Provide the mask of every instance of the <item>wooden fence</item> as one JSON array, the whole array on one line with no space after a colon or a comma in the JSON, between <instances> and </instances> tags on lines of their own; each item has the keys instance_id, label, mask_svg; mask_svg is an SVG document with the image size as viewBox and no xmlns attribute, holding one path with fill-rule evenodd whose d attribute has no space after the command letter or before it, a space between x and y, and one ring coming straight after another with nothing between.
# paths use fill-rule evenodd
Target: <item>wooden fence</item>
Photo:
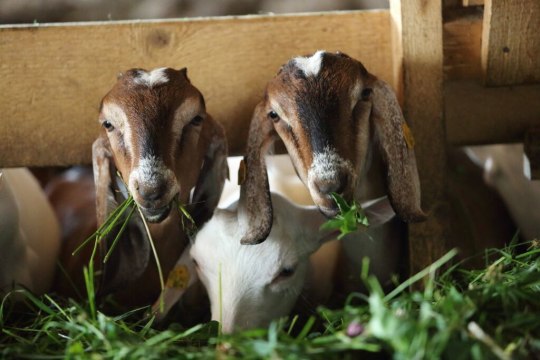
<instances>
[{"instance_id":1,"label":"wooden fence","mask_svg":"<svg viewBox=\"0 0 540 360\"><path fill-rule=\"evenodd\" d=\"M243 150L252 109L261 96L266 82L288 58L321 49L342 51L362 61L369 71L389 82L397 90L416 137L418 162L423 192L423 206L431 216L427 222L410 226L411 270L416 270L440 256L451 244L446 243L448 227L446 219L446 146L523 141L540 122L540 3L536 0L460 0L390 0L391 10L336 12L277 16L273 15L157 21L136 21L0 26L0 167L89 164L92 142L98 132L97 114L100 99L112 85L118 72L133 67L188 67L188 75L205 96L209 112L225 126L232 152L239 153Z\"/></svg>"}]
</instances>

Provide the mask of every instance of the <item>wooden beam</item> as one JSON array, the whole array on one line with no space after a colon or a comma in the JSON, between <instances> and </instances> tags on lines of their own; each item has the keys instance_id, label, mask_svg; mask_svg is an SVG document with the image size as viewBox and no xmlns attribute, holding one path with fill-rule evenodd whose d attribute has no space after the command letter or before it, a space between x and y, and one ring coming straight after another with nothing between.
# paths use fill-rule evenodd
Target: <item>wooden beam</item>
<instances>
[{"instance_id":1,"label":"wooden beam","mask_svg":"<svg viewBox=\"0 0 540 360\"><path fill-rule=\"evenodd\" d=\"M362 61L371 72L392 84L393 72L389 11L364 11L276 16L257 16L158 21L135 21L16 26L0 26L0 167L21 166L69 165L90 162L91 144L99 129L97 118L99 101L114 83L117 72L134 67L151 68L166 66L178 68L188 66L188 76L205 96L209 112L225 126L232 153L242 153L253 108L262 96L265 84L289 58L323 49L330 51L340 50Z\"/></svg>"},{"instance_id":2,"label":"wooden beam","mask_svg":"<svg viewBox=\"0 0 540 360\"><path fill-rule=\"evenodd\" d=\"M466 145L522 142L526 131L530 128L540 126L540 85L534 85L507 87L487 88L477 81L449 81L445 83L444 91L445 107L445 117L448 142L452 145Z\"/></svg>"},{"instance_id":3,"label":"wooden beam","mask_svg":"<svg viewBox=\"0 0 540 360\"><path fill-rule=\"evenodd\" d=\"M411 0L407 1L391 0L391 11L394 21L401 23L402 33L402 55L404 78L404 115L410 123L416 140L416 154L422 192L422 206L429 216L426 222L409 225L409 233L410 270L414 273L438 259L446 249L447 228L446 175L445 127L443 121L443 45L442 22L442 0L433 1Z\"/></svg>"},{"instance_id":4,"label":"wooden beam","mask_svg":"<svg viewBox=\"0 0 540 360\"><path fill-rule=\"evenodd\" d=\"M540 0L486 0L484 10L483 40L482 49L482 62L485 84L491 86L511 85L540 82L540 67L537 62L540 57Z\"/></svg>"}]
</instances>

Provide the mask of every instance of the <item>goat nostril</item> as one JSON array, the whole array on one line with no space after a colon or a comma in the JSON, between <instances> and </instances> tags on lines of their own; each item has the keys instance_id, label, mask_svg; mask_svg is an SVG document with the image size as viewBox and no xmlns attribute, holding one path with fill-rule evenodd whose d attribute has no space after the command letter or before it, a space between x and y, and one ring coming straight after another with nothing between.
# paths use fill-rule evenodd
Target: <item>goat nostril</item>
<instances>
[{"instance_id":1,"label":"goat nostril","mask_svg":"<svg viewBox=\"0 0 540 360\"><path fill-rule=\"evenodd\" d=\"M147 186L141 186L137 189L139 194L144 200L149 201L156 201L160 199L165 195L166 191L166 183L162 183L157 186L145 187Z\"/></svg>"},{"instance_id":2,"label":"goat nostril","mask_svg":"<svg viewBox=\"0 0 540 360\"><path fill-rule=\"evenodd\" d=\"M333 179L319 180L314 183L319 192L323 194L328 195L331 193L335 193L342 194L346 190L348 183L348 175L342 175L337 179Z\"/></svg>"}]
</instances>

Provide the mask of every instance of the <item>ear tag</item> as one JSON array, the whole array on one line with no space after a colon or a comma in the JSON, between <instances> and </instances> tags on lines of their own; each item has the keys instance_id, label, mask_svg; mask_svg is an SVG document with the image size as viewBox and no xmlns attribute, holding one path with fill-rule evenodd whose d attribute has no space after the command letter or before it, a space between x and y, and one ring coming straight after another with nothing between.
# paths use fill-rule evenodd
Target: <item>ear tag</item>
<instances>
[{"instance_id":1,"label":"ear tag","mask_svg":"<svg viewBox=\"0 0 540 360\"><path fill-rule=\"evenodd\" d=\"M244 159L243 158L240 162L238 172L238 185L242 185L245 181L246 177L246 173L247 171Z\"/></svg>"},{"instance_id":2,"label":"ear tag","mask_svg":"<svg viewBox=\"0 0 540 360\"><path fill-rule=\"evenodd\" d=\"M189 285L190 275L188 267L185 265L176 265L171 271L167 279L166 286L168 288L172 288L182 290L186 289Z\"/></svg>"},{"instance_id":3,"label":"ear tag","mask_svg":"<svg viewBox=\"0 0 540 360\"><path fill-rule=\"evenodd\" d=\"M403 121L402 124L402 129L405 141L409 149L413 149L415 145L415 141L411 131L409 127L406 122Z\"/></svg>"}]
</instances>

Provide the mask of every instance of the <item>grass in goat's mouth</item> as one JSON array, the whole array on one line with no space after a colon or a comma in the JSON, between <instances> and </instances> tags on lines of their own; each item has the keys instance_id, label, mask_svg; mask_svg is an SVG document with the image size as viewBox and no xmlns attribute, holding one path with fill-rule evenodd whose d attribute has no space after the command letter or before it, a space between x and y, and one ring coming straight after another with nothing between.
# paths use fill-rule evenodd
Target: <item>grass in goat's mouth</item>
<instances>
[{"instance_id":1,"label":"grass in goat's mouth","mask_svg":"<svg viewBox=\"0 0 540 360\"><path fill-rule=\"evenodd\" d=\"M161 290L163 290L165 286L163 274L158 254L145 217L140 207L135 201L131 193L107 218L104 223L71 254L76 255L80 250L94 239L94 248L89 262L88 269L85 269L85 278L87 282L93 279L93 264L99 243L115 229L120 227L109 247L106 254L103 259L103 263L107 263L117 244L127 227L136 209L137 210L145 228L156 264L159 277ZM191 236L196 231L195 222L185 207L175 199L173 199L181 219L183 229Z\"/></svg>"},{"instance_id":2,"label":"grass in goat's mouth","mask_svg":"<svg viewBox=\"0 0 540 360\"><path fill-rule=\"evenodd\" d=\"M357 231L359 228L365 228L369 226L369 221L360 204L359 204L354 201L350 204L347 203L343 197L336 193L331 193L331 195L338 207L339 213L333 218L328 220L321 226L321 230L339 230L340 232L339 239L350 233Z\"/></svg>"}]
</instances>

